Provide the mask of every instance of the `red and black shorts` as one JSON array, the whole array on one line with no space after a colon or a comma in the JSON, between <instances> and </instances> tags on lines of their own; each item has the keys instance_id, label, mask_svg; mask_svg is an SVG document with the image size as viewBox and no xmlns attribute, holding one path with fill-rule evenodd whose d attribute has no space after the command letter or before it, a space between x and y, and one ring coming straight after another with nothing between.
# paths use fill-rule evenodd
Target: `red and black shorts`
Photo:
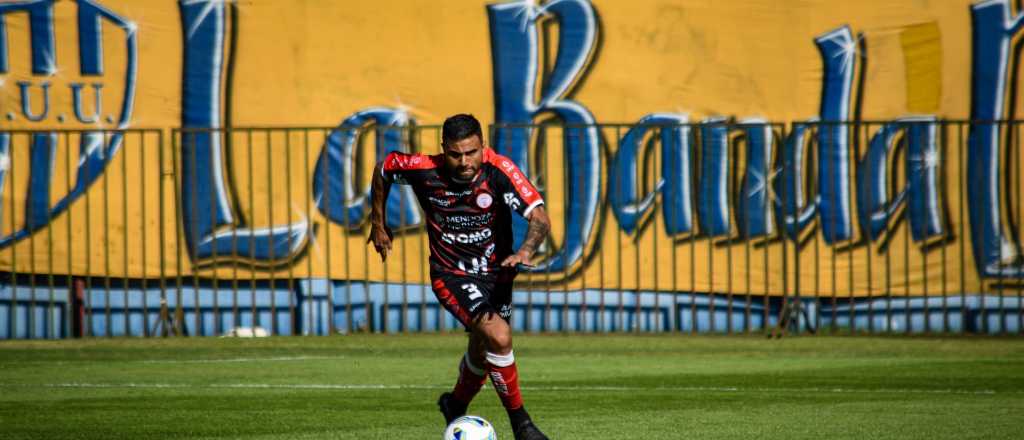
<instances>
[{"instance_id":1,"label":"red and black shorts","mask_svg":"<svg viewBox=\"0 0 1024 440\"><path fill-rule=\"evenodd\" d=\"M496 313L508 323L512 312L512 291L513 283L511 279L507 281L499 281L493 278L489 278L440 272L431 273L433 291L439 302L445 309L459 320L467 330L471 328L473 320L485 312Z\"/></svg>"}]
</instances>

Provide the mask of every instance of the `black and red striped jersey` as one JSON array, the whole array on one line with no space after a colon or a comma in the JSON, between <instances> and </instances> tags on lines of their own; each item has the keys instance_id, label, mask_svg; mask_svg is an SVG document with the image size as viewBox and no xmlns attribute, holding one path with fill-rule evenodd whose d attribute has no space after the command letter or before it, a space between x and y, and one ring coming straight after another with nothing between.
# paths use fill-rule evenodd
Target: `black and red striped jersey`
<instances>
[{"instance_id":1,"label":"black and red striped jersey","mask_svg":"<svg viewBox=\"0 0 1024 440\"><path fill-rule=\"evenodd\" d=\"M471 183L454 182L443 173L444 155L429 155L392 152L385 158L382 168L383 177L391 183L410 184L425 214L430 250L430 266L432 271L460 274L487 275L501 275L500 263L513 252L512 220L511 215L513 211L525 217L535 208L543 203L543 199L534 186L510 159L499 154L485 147L480 172Z\"/></svg>"}]
</instances>

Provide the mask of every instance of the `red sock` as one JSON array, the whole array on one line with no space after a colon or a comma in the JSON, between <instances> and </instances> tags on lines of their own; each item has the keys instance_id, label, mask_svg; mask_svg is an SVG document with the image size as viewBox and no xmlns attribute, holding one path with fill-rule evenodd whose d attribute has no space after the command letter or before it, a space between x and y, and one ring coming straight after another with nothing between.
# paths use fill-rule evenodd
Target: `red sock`
<instances>
[{"instance_id":1,"label":"red sock","mask_svg":"<svg viewBox=\"0 0 1024 440\"><path fill-rule=\"evenodd\" d=\"M514 361L514 357L512 353L505 355L499 355L487 352L488 370L493 385L504 407L508 410L513 410L523 407L523 402L519 386L517 368Z\"/></svg>"},{"instance_id":2,"label":"red sock","mask_svg":"<svg viewBox=\"0 0 1024 440\"><path fill-rule=\"evenodd\" d=\"M453 392L453 397L462 402L468 405L479 391L486 380L483 370L471 365L466 354L459 365L459 378L455 385Z\"/></svg>"}]
</instances>

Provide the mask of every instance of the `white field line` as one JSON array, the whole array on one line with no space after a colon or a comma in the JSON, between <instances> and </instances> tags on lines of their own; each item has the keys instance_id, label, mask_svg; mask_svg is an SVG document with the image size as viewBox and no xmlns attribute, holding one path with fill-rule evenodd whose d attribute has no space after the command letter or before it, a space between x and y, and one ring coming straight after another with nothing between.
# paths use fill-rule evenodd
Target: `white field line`
<instances>
[{"instance_id":1,"label":"white field line","mask_svg":"<svg viewBox=\"0 0 1024 440\"><path fill-rule=\"evenodd\" d=\"M805 388L739 387L649 387L624 386L523 386L523 390L532 391L620 392L641 392L646 391L706 393L757 393L780 394L794 393L815 394L910 394L933 395L975 395L1024 394L1024 390L999 391L991 390L949 389L866 389L809 387ZM153 389L169 388L174 389L302 389L325 390L439 390L450 389L449 385L356 384L272 384L248 383L210 384L206 385L159 383L92 383L68 382L66 383L24 384L0 383L0 387L40 388L124 388Z\"/></svg>"},{"instance_id":2,"label":"white field line","mask_svg":"<svg viewBox=\"0 0 1024 440\"><path fill-rule=\"evenodd\" d=\"M250 358L207 359L183 360L167 359L169 360L152 360L134 361L149 364L191 364L196 363L200 364L205 363L233 363L256 362L282 362L295 361L318 360L332 360L345 359L345 356L295 356L293 357Z\"/></svg>"},{"instance_id":3,"label":"white field line","mask_svg":"<svg viewBox=\"0 0 1024 440\"><path fill-rule=\"evenodd\" d=\"M7 366L42 363L50 365L75 365L94 362L112 363L110 362L127 363L156 364L201 364L224 363L267 362L283 362L317 360L338 360L345 359L345 356L293 356L291 357L244 358L206 359L163 359L114 361L106 360L56 361L32 361L32 360L20 362L0 362L0 365Z\"/></svg>"}]
</instances>

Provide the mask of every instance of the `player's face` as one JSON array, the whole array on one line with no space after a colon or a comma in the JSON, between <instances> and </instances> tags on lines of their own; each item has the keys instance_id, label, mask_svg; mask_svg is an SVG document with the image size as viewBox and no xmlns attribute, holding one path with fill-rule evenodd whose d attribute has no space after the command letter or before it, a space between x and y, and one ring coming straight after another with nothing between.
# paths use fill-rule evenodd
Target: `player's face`
<instances>
[{"instance_id":1,"label":"player's face","mask_svg":"<svg viewBox=\"0 0 1024 440\"><path fill-rule=\"evenodd\" d=\"M457 181L468 182L473 180L479 171L482 163L483 149L482 141L479 136L473 135L467 138L453 142L444 146L445 167L448 173Z\"/></svg>"}]
</instances>

